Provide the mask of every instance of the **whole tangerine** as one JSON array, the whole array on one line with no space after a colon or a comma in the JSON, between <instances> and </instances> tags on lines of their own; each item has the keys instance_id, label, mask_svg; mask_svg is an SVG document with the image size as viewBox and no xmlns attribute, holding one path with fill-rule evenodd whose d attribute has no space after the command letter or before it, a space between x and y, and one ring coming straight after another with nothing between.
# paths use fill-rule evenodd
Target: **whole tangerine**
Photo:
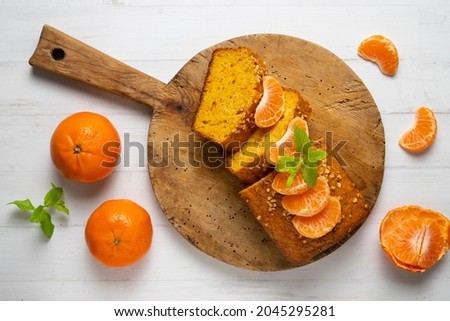
<instances>
[{"instance_id":1,"label":"whole tangerine","mask_svg":"<svg viewBox=\"0 0 450 321\"><path fill-rule=\"evenodd\" d=\"M143 258L150 249L153 235L153 229L151 219L149 213L142 207L133 201L126 199L115 199L106 201L93 211L86 224L85 231L85 239L88 247L92 255L100 262L109 267L125 267L136 263Z\"/></svg>"},{"instance_id":2,"label":"whole tangerine","mask_svg":"<svg viewBox=\"0 0 450 321\"><path fill-rule=\"evenodd\" d=\"M58 171L66 178L74 181L87 183L96 182L109 176L113 171L120 156L120 138L118 133L113 124L105 116L90 112L78 112L62 120L56 128L51 138L50 145L51 158Z\"/></svg>"}]
</instances>

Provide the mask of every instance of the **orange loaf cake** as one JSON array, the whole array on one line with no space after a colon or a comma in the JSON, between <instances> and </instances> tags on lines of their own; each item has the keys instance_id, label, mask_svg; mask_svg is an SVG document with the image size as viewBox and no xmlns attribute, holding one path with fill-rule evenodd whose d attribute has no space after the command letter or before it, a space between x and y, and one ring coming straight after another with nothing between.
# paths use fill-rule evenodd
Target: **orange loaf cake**
<instances>
[{"instance_id":1,"label":"orange loaf cake","mask_svg":"<svg viewBox=\"0 0 450 321\"><path fill-rule=\"evenodd\" d=\"M241 191L240 195L246 202L250 210L292 266L301 266L312 262L327 254L351 236L354 231L365 221L370 212L370 207L347 174L335 159L329 155L327 162L323 162L319 167L319 175L327 178L331 191L331 196L336 196L340 203L342 214L341 219L333 229L325 235L318 238L308 238L299 234L292 223L293 216L284 210L281 203L283 195L279 194L272 189L272 181L277 173L273 172L254 184Z\"/></svg>"},{"instance_id":2,"label":"orange loaf cake","mask_svg":"<svg viewBox=\"0 0 450 321\"><path fill-rule=\"evenodd\" d=\"M192 128L197 133L201 136L222 145L225 149L229 149L246 141L256 128L254 117L255 109L261 98L263 90L262 81L266 71L264 62L255 52L248 48L241 47L237 48L219 48L213 52L204 83L200 102Z\"/></svg>"},{"instance_id":3,"label":"orange loaf cake","mask_svg":"<svg viewBox=\"0 0 450 321\"><path fill-rule=\"evenodd\" d=\"M266 151L270 144L274 143L280 139L286 131L289 123L294 117L298 116L302 117L306 120L311 116L311 108L308 102L296 90L283 88L284 100L284 110L282 118L273 126L268 128L258 128L241 147L238 151L228 156L227 161L227 168L235 175L245 183L252 184L268 174L271 169L270 165L267 161L265 155Z\"/></svg>"}]
</instances>

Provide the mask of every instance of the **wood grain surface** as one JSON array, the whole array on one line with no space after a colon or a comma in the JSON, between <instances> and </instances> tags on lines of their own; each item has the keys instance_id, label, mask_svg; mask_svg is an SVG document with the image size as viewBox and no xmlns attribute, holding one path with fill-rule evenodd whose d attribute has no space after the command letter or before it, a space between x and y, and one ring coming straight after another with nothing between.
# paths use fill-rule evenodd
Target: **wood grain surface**
<instances>
[{"instance_id":1,"label":"wood grain surface","mask_svg":"<svg viewBox=\"0 0 450 321\"><path fill-rule=\"evenodd\" d=\"M287 269L289 265L252 215L238 193L246 186L230 173L225 165L224 154L220 147L204 141L191 130L211 55L215 48L241 46L248 47L260 54L267 66L268 72L279 80L282 86L297 89L311 105L313 110L310 126L312 138L326 137L327 143L346 170L372 208L377 198L383 178L385 144L383 127L378 109L370 93L355 73L340 59L329 51L311 42L288 36L276 34L259 34L243 36L225 41L200 52L187 62L167 85L156 79L138 71L50 26L44 26L37 48L30 60L30 64L72 78L150 106L153 111L148 140L148 159L151 182L160 206L170 222L190 243L206 253L227 263L244 268L267 271Z\"/></svg>"},{"instance_id":2,"label":"wood grain surface","mask_svg":"<svg viewBox=\"0 0 450 321\"><path fill-rule=\"evenodd\" d=\"M296 89L309 101L313 109L310 125L312 138L328 137L328 144L335 149L349 174L372 208L376 200L383 180L385 146L384 131L379 111L370 93L354 72L340 59L329 51L311 42L283 35L269 34L256 34L236 38L220 43L199 53L188 62L167 85L182 89L180 97L185 97L176 108L166 108L155 113L150 127L148 157L150 164L149 168L154 190L163 211L178 231L195 246L218 259L240 267L265 271L287 269L289 265L248 210L245 204L236 193L245 186L225 168L221 149L211 156L207 149L211 145L194 136L190 129L198 103L211 54L215 48L241 46L248 47L259 53L267 65L270 74L276 77L283 86ZM184 142L188 142L193 141L185 151L169 148L169 153L164 151L165 145L160 142L172 142L179 139ZM151 159L165 157L163 166L152 166ZM184 164L174 161L181 153ZM215 156L213 165L209 159ZM185 188L174 189L177 185Z\"/></svg>"}]
</instances>

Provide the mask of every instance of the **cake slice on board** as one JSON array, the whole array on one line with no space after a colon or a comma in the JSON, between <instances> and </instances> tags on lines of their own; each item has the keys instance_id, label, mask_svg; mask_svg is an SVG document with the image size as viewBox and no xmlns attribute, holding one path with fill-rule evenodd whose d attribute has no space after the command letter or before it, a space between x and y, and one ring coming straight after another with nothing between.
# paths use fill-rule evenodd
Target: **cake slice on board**
<instances>
[{"instance_id":1,"label":"cake slice on board","mask_svg":"<svg viewBox=\"0 0 450 321\"><path fill-rule=\"evenodd\" d=\"M339 200L341 209L341 218L334 228L323 236L316 238L310 238L300 235L292 221L295 216L287 212L282 205L283 196L275 191L272 187L272 183L277 172L273 172L257 182L241 191L240 195L246 202L252 213L289 262L294 266L301 266L312 262L332 251L335 247L346 241L366 219L370 213L370 207L345 171L334 157L330 153L326 161L319 166L319 175L326 178L330 187L331 195Z\"/></svg>"},{"instance_id":2,"label":"cake slice on board","mask_svg":"<svg viewBox=\"0 0 450 321\"><path fill-rule=\"evenodd\" d=\"M254 113L263 93L263 78L266 73L265 63L258 54L246 47L220 48L215 50L212 55L202 92L201 99L192 128L197 133L203 137L219 144L226 150L230 150L246 141L256 128Z\"/></svg>"}]
</instances>

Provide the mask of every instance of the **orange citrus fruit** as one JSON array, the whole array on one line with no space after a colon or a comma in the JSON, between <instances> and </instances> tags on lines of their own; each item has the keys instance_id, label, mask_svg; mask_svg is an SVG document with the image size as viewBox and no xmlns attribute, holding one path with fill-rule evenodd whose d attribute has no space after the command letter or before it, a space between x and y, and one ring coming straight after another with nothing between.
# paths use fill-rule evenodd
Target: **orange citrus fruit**
<instances>
[{"instance_id":1,"label":"orange citrus fruit","mask_svg":"<svg viewBox=\"0 0 450 321\"><path fill-rule=\"evenodd\" d=\"M317 214L311 217L295 216L292 220L292 222L297 231L303 236L309 238L318 238L323 236L330 232L336 225L340 221L341 217L341 206L339 200L335 197L331 197L328 203L324 209Z\"/></svg>"},{"instance_id":2,"label":"orange citrus fruit","mask_svg":"<svg viewBox=\"0 0 450 321\"><path fill-rule=\"evenodd\" d=\"M380 35L373 35L363 40L360 44L358 48L358 54L363 58L370 61L375 62L383 73L390 76L394 75L397 71L399 64L399 59L398 52L393 42L384 36Z\"/></svg>"},{"instance_id":3,"label":"orange citrus fruit","mask_svg":"<svg viewBox=\"0 0 450 321\"><path fill-rule=\"evenodd\" d=\"M284 108L284 97L283 90L281 86L275 78L271 76L265 76L263 79L263 95L261 99L256 108L255 115L255 122L258 127L265 128L270 127L276 124L283 114Z\"/></svg>"},{"instance_id":4,"label":"orange citrus fruit","mask_svg":"<svg viewBox=\"0 0 450 321\"><path fill-rule=\"evenodd\" d=\"M285 210L291 214L296 215L302 216L306 216L306 217L315 215L325 208L329 201L330 197L330 188L327 180L324 176L319 176L315 185L311 188L304 192L300 194L291 195L287 195L283 196L282 201L282 205Z\"/></svg>"},{"instance_id":5,"label":"orange citrus fruit","mask_svg":"<svg viewBox=\"0 0 450 321\"><path fill-rule=\"evenodd\" d=\"M58 171L65 177L71 180L82 182L96 182L106 177L112 173L120 156L120 139L117 131L111 122L103 116L95 113L87 112L78 112L62 120L55 130L51 138L50 145L51 158Z\"/></svg>"},{"instance_id":6,"label":"orange citrus fruit","mask_svg":"<svg viewBox=\"0 0 450 321\"><path fill-rule=\"evenodd\" d=\"M423 272L429 269L445 255L449 248L450 221L440 213L432 210L426 209L416 205L408 205L401 207L395 208L388 212L381 222L380 229L380 242L383 250L387 256L397 267L414 272Z\"/></svg>"},{"instance_id":7,"label":"orange citrus fruit","mask_svg":"<svg viewBox=\"0 0 450 321\"><path fill-rule=\"evenodd\" d=\"M137 262L149 251L151 244L153 234L153 230L150 216L146 210L131 200L123 199L115 199L106 201L93 211L86 224L85 231L85 239L88 247L92 255L99 261L107 266L114 267L121 267L128 266Z\"/></svg>"},{"instance_id":8,"label":"orange citrus fruit","mask_svg":"<svg viewBox=\"0 0 450 321\"><path fill-rule=\"evenodd\" d=\"M400 137L399 142L400 146L407 151L413 153L417 153L421 152L426 149L432 144L435 139L437 132L437 122L433 112L430 108L423 106L418 108L416 112L416 117L414 126L408 130Z\"/></svg>"},{"instance_id":9,"label":"orange citrus fruit","mask_svg":"<svg viewBox=\"0 0 450 321\"><path fill-rule=\"evenodd\" d=\"M269 163L275 165L282 155L293 155L296 151L294 144L294 126L297 126L302 129L308 134L309 134L307 122L303 118L299 117L295 117L289 122L288 127L284 135L273 145L269 146L268 151L266 157Z\"/></svg>"},{"instance_id":10,"label":"orange citrus fruit","mask_svg":"<svg viewBox=\"0 0 450 321\"><path fill-rule=\"evenodd\" d=\"M294 178L291 186L287 186L287 182L289 177L289 173L281 172L276 174L272 182L272 188L277 192L283 195L293 195L302 193L308 189L308 185L304 180L300 171L298 171Z\"/></svg>"}]
</instances>

